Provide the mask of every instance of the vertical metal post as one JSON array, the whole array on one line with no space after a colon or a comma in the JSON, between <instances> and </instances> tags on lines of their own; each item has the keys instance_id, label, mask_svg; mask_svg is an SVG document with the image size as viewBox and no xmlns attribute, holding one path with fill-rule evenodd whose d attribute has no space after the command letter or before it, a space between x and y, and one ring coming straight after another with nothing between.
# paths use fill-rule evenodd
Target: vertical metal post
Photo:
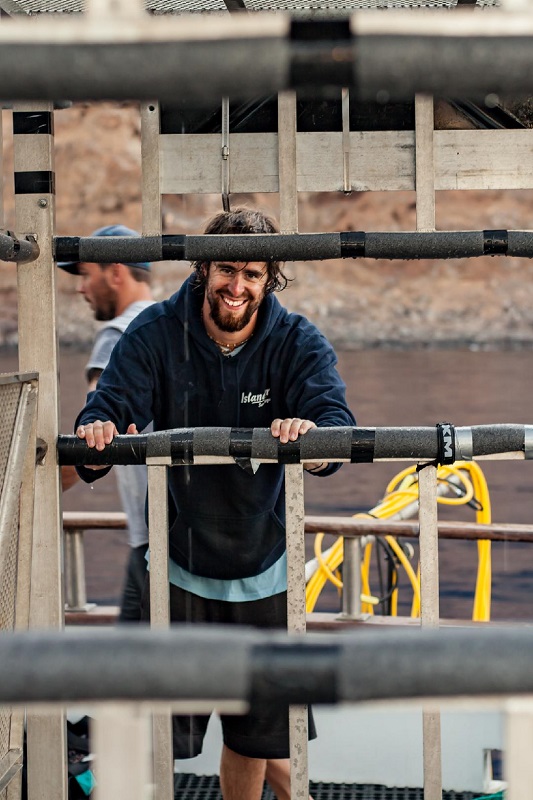
<instances>
[{"instance_id":1,"label":"vertical metal post","mask_svg":"<svg viewBox=\"0 0 533 800\"><path fill-rule=\"evenodd\" d=\"M168 530L167 459L147 458L148 474L149 541L150 555L150 607L152 628L168 628L170 619L168 565L169 561ZM153 715L154 784L156 800L172 800L174 792L173 787L173 759L171 717L170 712L159 711Z\"/></svg>"},{"instance_id":2,"label":"vertical metal post","mask_svg":"<svg viewBox=\"0 0 533 800\"><path fill-rule=\"evenodd\" d=\"M160 158L159 147L160 125L160 114L159 103L155 102L141 103L141 150L142 172L142 235L160 236L162 232L160 178Z\"/></svg>"},{"instance_id":3,"label":"vertical metal post","mask_svg":"<svg viewBox=\"0 0 533 800\"><path fill-rule=\"evenodd\" d=\"M439 628L439 578L438 545L437 494L437 470L435 466L427 465L419 473L420 568L421 582L421 624L423 628ZM425 800L442 800L441 730L440 712L423 710L423 756L424 796Z\"/></svg>"},{"instance_id":4,"label":"vertical metal post","mask_svg":"<svg viewBox=\"0 0 533 800\"><path fill-rule=\"evenodd\" d=\"M301 463L285 466L285 490L287 553L287 588L288 632L293 633L305 634L306 626L305 591L305 569L304 494L303 469ZM308 711L306 705L292 705L289 710L291 800L308 800L309 792L308 765Z\"/></svg>"},{"instance_id":5,"label":"vertical metal post","mask_svg":"<svg viewBox=\"0 0 533 800\"><path fill-rule=\"evenodd\" d=\"M531 757L531 749L533 745L533 700L526 698L512 698L505 703L506 717L505 746L505 779L507 786L505 794L506 800L522 800L531 796L531 788L533 784L533 761Z\"/></svg>"},{"instance_id":6,"label":"vertical metal post","mask_svg":"<svg viewBox=\"0 0 533 800\"><path fill-rule=\"evenodd\" d=\"M65 532L65 582L66 610L71 611L86 611L95 606L87 603L85 575L83 530L74 530Z\"/></svg>"},{"instance_id":7,"label":"vertical metal post","mask_svg":"<svg viewBox=\"0 0 533 800\"><path fill-rule=\"evenodd\" d=\"M350 151L351 147L350 136L350 97L348 88L343 88L341 97L342 111L342 139L343 161L343 190L345 194L349 194L351 190L350 161Z\"/></svg>"},{"instance_id":8,"label":"vertical metal post","mask_svg":"<svg viewBox=\"0 0 533 800\"><path fill-rule=\"evenodd\" d=\"M121 703L102 705L95 709L91 732L98 766L98 779L94 790L95 800L147 800L147 788L149 782L150 733L148 716L141 706Z\"/></svg>"},{"instance_id":9,"label":"vertical metal post","mask_svg":"<svg viewBox=\"0 0 533 800\"><path fill-rule=\"evenodd\" d=\"M416 225L418 231L435 231L435 179L434 156L434 109L432 96L417 94L415 98L415 177L416 199Z\"/></svg>"},{"instance_id":10,"label":"vertical metal post","mask_svg":"<svg viewBox=\"0 0 533 800\"><path fill-rule=\"evenodd\" d=\"M58 376L58 359L56 317L56 270L52 253L55 213L55 181L53 151L53 104L24 103L16 106L13 114L14 144L16 230L21 233L35 233L38 239L40 254L35 262L17 266L19 315L19 367L21 372L39 372L40 400L38 407L37 435L47 446L47 458L36 468L35 485L35 517L31 584L30 623L33 628L62 628L64 611L62 563L62 524L60 479L55 446L59 429ZM63 800L66 796L66 735L64 713L60 710L28 714L28 793L31 800Z\"/></svg>"},{"instance_id":11,"label":"vertical metal post","mask_svg":"<svg viewBox=\"0 0 533 800\"><path fill-rule=\"evenodd\" d=\"M289 91L278 94L278 159L279 181L280 228L283 233L296 233L298 229L297 159L296 114L296 96L294 92Z\"/></svg>"},{"instance_id":12,"label":"vertical metal post","mask_svg":"<svg viewBox=\"0 0 533 800\"><path fill-rule=\"evenodd\" d=\"M223 209L225 211L230 211L230 150L229 127L229 97L223 97L221 111L222 111L221 130L221 190Z\"/></svg>"},{"instance_id":13,"label":"vertical metal post","mask_svg":"<svg viewBox=\"0 0 533 800\"><path fill-rule=\"evenodd\" d=\"M341 618L348 619L359 619L361 616L361 593L362 589L361 574L361 541L359 537L343 537L343 572L342 609Z\"/></svg>"}]
</instances>

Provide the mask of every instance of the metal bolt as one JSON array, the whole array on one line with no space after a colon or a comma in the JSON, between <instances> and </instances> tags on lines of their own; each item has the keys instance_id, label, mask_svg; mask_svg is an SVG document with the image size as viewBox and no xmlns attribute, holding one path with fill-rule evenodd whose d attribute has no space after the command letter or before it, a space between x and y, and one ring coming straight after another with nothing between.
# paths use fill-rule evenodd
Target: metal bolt
<instances>
[{"instance_id":1,"label":"metal bolt","mask_svg":"<svg viewBox=\"0 0 533 800\"><path fill-rule=\"evenodd\" d=\"M43 198L38 201L38 205L42 208L46 208L48 205L48 203L46 199Z\"/></svg>"}]
</instances>

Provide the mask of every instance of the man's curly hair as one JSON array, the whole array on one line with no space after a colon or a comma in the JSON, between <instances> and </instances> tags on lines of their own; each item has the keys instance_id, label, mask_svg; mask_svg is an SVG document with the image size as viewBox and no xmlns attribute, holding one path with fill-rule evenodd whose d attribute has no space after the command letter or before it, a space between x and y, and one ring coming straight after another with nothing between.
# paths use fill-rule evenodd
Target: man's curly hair
<instances>
[{"instance_id":1,"label":"man's curly hair","mask_svg":"<svg viewBox=\"0 0 533 800\"><path fill-rule=\"evenodd\" d=\"M239 207L231 211L218 213L208 221L203 234L214 235L251 234L272 234L279 233L278 227L274 220L262 212L244 207ZM267 268L268 279L265 288L265 294L285 289L289 280L282 271L283 262L273 261L267 261ZM207 277L209 262L201 261L194 261L191 265L196 274L196 285L201 286L205 285Z\"/></svg>"}]
</instances>

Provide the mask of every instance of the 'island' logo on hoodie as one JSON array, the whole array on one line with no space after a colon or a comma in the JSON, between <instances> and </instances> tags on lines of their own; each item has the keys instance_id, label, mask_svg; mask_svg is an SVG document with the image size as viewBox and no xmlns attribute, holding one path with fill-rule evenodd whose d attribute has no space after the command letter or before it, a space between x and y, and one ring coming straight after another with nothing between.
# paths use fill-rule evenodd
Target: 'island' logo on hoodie
<instances>
[{"instance_id":1,"label":"'island' logo on hoodie","mask_svg":"<svg viewBox=\"0 0 533 800\"><path fill-rule=\"evenodd\" d=\"M245 404L245 403L258 405L258 407L262 407L271 401L270 394L270 388L266 388L263 393L255 394L251 392L246 393L242 391L241 400L241 404Z\"/></svg>"}]
</instances>

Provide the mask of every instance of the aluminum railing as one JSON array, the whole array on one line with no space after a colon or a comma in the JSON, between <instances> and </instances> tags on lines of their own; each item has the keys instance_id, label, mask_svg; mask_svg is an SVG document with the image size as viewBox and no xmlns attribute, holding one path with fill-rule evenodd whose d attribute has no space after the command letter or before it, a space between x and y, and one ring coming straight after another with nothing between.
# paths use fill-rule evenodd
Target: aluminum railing
<instances>
[{"instance_id":1,"label":"aluminum railing","mask_svg":"<svg viewBox=\"0 0 533 800\"><path fill-rule=\"evenodd\" d=\"M421 628L425 630L437 628L439 624L437 490L437 465L475 458L531 458L533 454L533 427L526 425L488 425L456 428L446 422L433 427L415 428L320 428L312 430L295 442L282 444L266 429L201 428L171 430L135 436L118 436L101 452L89 448L75 436L60 436L58 440L58 459L60 464L147 464L151 563L150 599L152 627L163 629L169 626L167 468L203 464L235 464L235 458L252 458L260 462L277 462L285 464L285 502L287 513L288 630L292 633L304 633L306 621L305 602L304 491L302 463L308 462L371 462L381 460L419 461L419 521L421 589ZM307 709L293 697L289 712L290 730L291 791L293 798L308 796ZM440 713L428 707L423 713L423 754L424 792L426 800L440 800L442 793L440 729ZM154 720L154 778L158 799L170 800L172 793L170 766L172 762L170 711L157 711Z\"/></svg>"}]
</instances>

